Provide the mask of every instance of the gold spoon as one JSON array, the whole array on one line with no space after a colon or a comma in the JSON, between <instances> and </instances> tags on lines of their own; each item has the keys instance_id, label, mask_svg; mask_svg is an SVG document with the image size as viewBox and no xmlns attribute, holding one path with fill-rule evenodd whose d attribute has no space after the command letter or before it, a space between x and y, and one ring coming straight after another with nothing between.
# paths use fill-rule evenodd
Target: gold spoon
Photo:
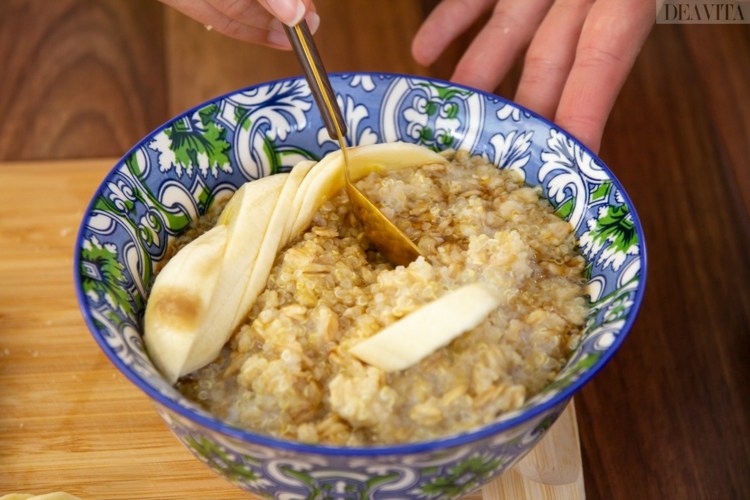
<instances>
[{"instance_id":1,"label":"gold spoon","mask_svg":"<svg viewBox=\"0 0 750 500\"><path fill-rule=\"evenodd\" d=\"M292 27L284 26L292 47L300 62L316 102L321 112L328 134L333 138L338 140L343 155L345 166L345 189L348 196L354 213L360 222L364 232L383 255L394 265L407 265L421 255L417 246L374 205L351 181L345 136L347 130L328 78L306 22L303 21Z\"/></svg>"}]
</instances>

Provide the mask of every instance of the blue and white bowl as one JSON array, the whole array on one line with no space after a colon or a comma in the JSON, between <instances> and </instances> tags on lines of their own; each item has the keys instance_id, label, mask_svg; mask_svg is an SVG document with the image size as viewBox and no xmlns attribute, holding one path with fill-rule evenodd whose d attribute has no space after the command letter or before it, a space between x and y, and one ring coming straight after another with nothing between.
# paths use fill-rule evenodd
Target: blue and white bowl
<instances>
[{"instance_id":1,"label":"blue and white bowl","mask_svg":"<svg viewBox=\"0 0 750 500\"><path fill-rule=\"evenodd\" d=\"M302 159L317 159L338 148L326 132L306 81L298 78L257 85L202 104L163 125L129 151L103 181L84 216L75 248L75 280L82 313L97 343L114 364L155 402L156 408L172 431L200 460L229 481L260 496L280 498L453 498L466 494L512 466L543 436L574 394L600 370L622 344L635 319L645 291L646 257L642 228L626 192L601 161L566 132L529 111L496 96L441 81L403 75L362 73L332 75L332 84L346 120L352 145L397 141L419 143L434 149L463 149L522 174L527 184L541 187L560 215L572 223L586 261L591 305L582 341L556 380L521 409L504 415L497 422L469 433L426 442L387 446L349 448L306 444L274 438L229 425L187 400L163 379L145 353L142 338L142 318L156 263L164 259L169 243L220 194L236 190L242 183L287 170Z\"/></svg>"}]
</instances>

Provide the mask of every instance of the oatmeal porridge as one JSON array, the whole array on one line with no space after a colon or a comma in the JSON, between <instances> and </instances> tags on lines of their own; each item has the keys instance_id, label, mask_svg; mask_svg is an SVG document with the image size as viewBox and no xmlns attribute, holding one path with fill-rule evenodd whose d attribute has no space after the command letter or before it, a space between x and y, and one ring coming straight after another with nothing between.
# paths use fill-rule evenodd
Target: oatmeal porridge
<instances>
[{"instance_id":1,"label":"oatmeal porridge","mask_svg":"<svg viewBox=\"0 0 750 500\"><path fill-rule=\"evenodd\" d=\"M317 212L309 229L291 242L277 255L264 290L258 297L246 319L213 363L180 379L179 390L229 423L271 435L305 442L352 446L420 441L464 432L496 420L499 414L518 408L555 378L580 334L587 309L584 285L584 260L577 252L571 225L559 218L537 188L525 186L519 176L460 152L446 154L450 164L436 164L366 176L356 185L417 244L424 256L407 266L392 267L365 239L343 193L326 202ZM409 368L388 373L360 361L349 352L353 346L450 291L476 281L497 292L500 304L477 326ZM194 238L201 230L199 226L182 239ZM200 222L205 227L214 223L209 215Z\"/></svg>"}]
</instances>

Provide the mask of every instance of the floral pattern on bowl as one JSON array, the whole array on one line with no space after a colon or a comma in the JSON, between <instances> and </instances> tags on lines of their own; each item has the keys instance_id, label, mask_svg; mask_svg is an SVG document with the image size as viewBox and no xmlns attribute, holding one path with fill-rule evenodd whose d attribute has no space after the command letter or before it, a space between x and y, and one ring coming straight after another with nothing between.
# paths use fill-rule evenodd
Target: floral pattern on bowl
<instances>
[{"instance_id":1,"label":"floral pattern on bowl","mask_svg":"<svg viewBox=\"0 0 750 500\"><path fill-rule=\"evenodd\" d=\"M147 357L141 337L141 319L157 263L164 258L170 242L219 196L236 190L242 183L288 170L302 159L319 159L339 147L327 134L306 82L298 78L271 82L225 95L176 117L134 146L105 178L83 218L75 251L76 288L84 318L104 353L134 383L154 400L158 411L175 435L202 461L232 483L267 498L456 498L473 490L513 465L540 439L576 391L608 361L622 343L638 312L645 288L645 244L639 220L623 188L601 161L573 138L549 122L502 98L445 82L402 75L363 73L333 75L331 80L346 121L351 145L398 141L422 144L436 150L465 149L502 167L518 171L529 185L540 186L560 216L572 223L587 265L591 306L583 338L558 378L520 410L502 415L497 422L470 433L429 442L370 448L340 448L307 445L263 436L225 424L187 400L164 380Z\"/></svg>"}]
</instances>

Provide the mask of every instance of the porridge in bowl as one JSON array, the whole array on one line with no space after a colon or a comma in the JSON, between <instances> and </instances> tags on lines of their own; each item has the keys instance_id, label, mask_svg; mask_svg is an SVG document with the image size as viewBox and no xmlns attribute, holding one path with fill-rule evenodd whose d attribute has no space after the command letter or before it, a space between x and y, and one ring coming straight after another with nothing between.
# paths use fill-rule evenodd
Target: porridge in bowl
<instances>
[{"instance_id":1,"label":"porridge in bowl","mask_svg":"<svg viewBox=\"0 0 750 500\"><path fill-rule=\"evenodd\" d=\"M271 262L263 286L221 350L210 363L183 375L176 384L181 392L231 424L279 437L311 443L353 446L422 441L468 431L496 420L501 413L516 409L553 380L577 342L587 311L583 258L578 254L571 226L556 215L538 189L526 186L515 172L503 170L463 152L445 154L446 161L371 173L358 181L357 186L419 246L423 256L410 264L394 268L371 246L362 233L342 191L313 210L308 228L290 237ZM389 370L354 355L355 347L451 292L471 284L480 284L493 295L493 307L477 324L440 347L428 350L405 369ZM404 330L397 349L406 354L426 350ZM220 226L233 202L219 215L217 208L199 221L199 226ZM428 317L422 324L425 336L437 327ZM178 247L203 229L199 227L178 241ZM463 310L448 311L459 317Z\"/></svg>"},{"instance_id":2,"label":"porridge in bowl","mask_svg":"<svg viewBox=\"0 0 750 500\"><path fill-rule=\"evenodd\" d=\"M285 250L302 241L320 207L317 196L284 197L283 188L297 177L298 194L315 187L329 200L340 187L326 173L337 154L328 154L303 176L297 176L301 158L312 158L337 146L324 138L318 110L303 78L269 82L223 96L180 115L144 138L105 176L82 219L75 251L76 291L85 322L102 351L119 371L150 399L169 430L199 460L223 478L259 496L319 497L343 494L365 498L460 498L513 467L548 431L567 403L619 351L636 319L643 300L646 278L646 251L642 227L628 195L606 165L562 129L501 98L448 83L406 75L348 74L330 76L343 104L353 103L352 141L385 144L397 138L469 151L517 171L529 186L539 185L559 216L571 222L585 267L587 314L582 329L573 324L560 345L573 345L554 379L535 395L527 386L525 404L465 433L458 425L436 439L399 444L340 446L324 444L320 419L330 399L330 381L317 381L324 405L306 423L315 425L320 445L284 437L215 415L177 391L207 365L231 362L221 356L243 324L252 325L251 313ZM485 286L484 274L474 281L449 290L362 341L347 343L346 355L430 310L466 287ZM414 366L377 375L388 384L421 366L425 374L436 358L449 356L473 334L471 327L443 347L434 349ZM467 387L476 380L498 388L505 378L473 377L475 367L450 365L466 383L466 415L493 397L490 392L477 402L478 388ZM403 344L411 355L422 347L422 337L440 332L432 316L421 330L415 327ZM196 218L230 193L235 193L214 226L198 227ZM564 264L535 255L534 276L545 279ZM369 164L388 154L386 148L351 147L352 170L367 148ZM200 150L188 157L183 146L214 144L217 163L205 164ZM517 356L529 360L533 332L523 327ZM445 162L438 154L402 160L401 167ZM342 428L361 440L370 431L340 418ZM185 234L192 219L192 242L173 254L176 239ZM423 387L420 397L446 403L460 391L427 395ZM407 406L396 403L393 415L405 420ZM400 152L379 163L389 166L404 155ZM366 253L369 265L378 266L377 255ZM463 311L443 316L467 320ZM425 263L435 266L434 256L425 252ZM501 334L509 341L516 332L510 329ZM450 112L451 122L444 121L440 109ZM513 298L513 302L531 312L529 305ZM511 366L511 381L522 372ZM524 322L528 314L505 321ZM450 124L450 129L434 128L432 124ZM376 366L360 359L363 369ZM263 250L267 239L274 253ZM458 308L441 306L445 314ZM426 123L430 129L411 126Z\"/></svg>"}]
</instances>

